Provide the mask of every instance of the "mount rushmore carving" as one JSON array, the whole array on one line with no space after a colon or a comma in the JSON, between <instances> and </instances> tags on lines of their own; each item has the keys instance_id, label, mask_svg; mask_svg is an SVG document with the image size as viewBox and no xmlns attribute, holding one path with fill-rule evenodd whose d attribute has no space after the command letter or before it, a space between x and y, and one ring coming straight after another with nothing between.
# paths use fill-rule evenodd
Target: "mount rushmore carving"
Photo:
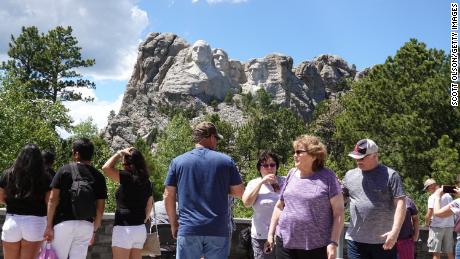
<instances>
[{"instance_id":1,"label":"mount rushmore carving","mask_svg":"<svg viewBox=\"0 0 460 259\"><path fill-rule=\"evenodd\" d=\"M337 56L329 55L321 55L310 61L301 62L297 68L293 68L293 58L280 54L272 54L245 62L231 60L223 49L213 48L203 40L198 40L191 46L183 39L172 33L151 33L140 45L136 64L124 94L122 106L118 114L109 119L108 125L104 131L104 135L114 150L133 143L138 137L148 138L154 128L163 129L170 119L164 109L185 109L193 111L200 117L204 111L219 113L223 119L236 123L245 123L244 113L235 106L223 103L225 96L230 95L237 97L241 94L255 94L259 89L263 89L272 96L274 102L289 108L308 122L316 104L328 97L334 97L340 90L340 83L346 78L354 78L357 74L356 68ZM216 109L210 107L210 103L219 103Z\"/></svg>"}]
</instances>

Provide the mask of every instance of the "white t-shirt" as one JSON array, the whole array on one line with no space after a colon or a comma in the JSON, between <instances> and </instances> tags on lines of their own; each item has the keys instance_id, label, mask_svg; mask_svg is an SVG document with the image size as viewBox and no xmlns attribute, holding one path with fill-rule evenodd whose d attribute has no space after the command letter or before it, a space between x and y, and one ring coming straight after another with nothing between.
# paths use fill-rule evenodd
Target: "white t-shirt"
<instances>
[{"instance_id":1,"label":"white t-shirt","mask_svg":"<svg viewBox=\"0 0 460 259\"><path fill-rule=\"evenodd\" d=\"M269 184L263 184L260 189L257 197L252 206L254 211L252 219L251 237L257 239L267 239L271 218L275 205L279 198L279 193L274 192L273 187ZM251 192L263 178L259 177L250 181L247 185L245 192ZM277 180L281 190L285 180L285 176L277 176Z\"/></svg>"},{"instance_id":2,"label":"white t-shirt","mask_svg":"<svg viewBox=\"0 0 460 259\"><path fill-rule=\"evenodd\" d=\"M444 218L437 217L433 215L430 227L454 227L454 219L453 215L448 217ZM453 200L452 198L449 194L445 193L441 198L440 203L440 208L441 208L449 204ZM434 194L431 194L428 199L428 208L433 210L434 206L434 202L435 198Z\"/></svg>"}]
</instances>

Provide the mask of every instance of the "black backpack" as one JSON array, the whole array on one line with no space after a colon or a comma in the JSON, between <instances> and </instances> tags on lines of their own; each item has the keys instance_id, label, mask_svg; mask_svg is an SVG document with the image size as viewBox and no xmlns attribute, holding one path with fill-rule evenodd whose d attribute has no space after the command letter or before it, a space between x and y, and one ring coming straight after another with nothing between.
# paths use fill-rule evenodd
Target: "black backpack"
<instances>
[{"instance_id":1,"label":"black backpack","mask_svg":"<svg viewBox=\"0 0 460 259\"><path fill-rule=\"evenodd\" d=\"M69 190L73 214L76 220L86 220L94 218L96 215L96 201L95 196L92 185L91 185L93 181L91 173L87 174L89 178L84 178L80 175L77 163L70 164L72 175L73 182Z\"/></svg>"}]
</instances>

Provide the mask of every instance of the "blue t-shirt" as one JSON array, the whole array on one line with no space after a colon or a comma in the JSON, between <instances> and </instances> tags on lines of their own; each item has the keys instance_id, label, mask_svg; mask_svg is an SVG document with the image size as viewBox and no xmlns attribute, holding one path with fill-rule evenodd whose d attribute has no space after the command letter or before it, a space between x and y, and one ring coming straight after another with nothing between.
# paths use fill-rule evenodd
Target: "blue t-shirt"
<instances>
[{"instance_id":1,"label":"blue t-shirt","mask_svg":"<svg viewBox=\"0 0 460 259\"><path fill-rule=\"evenodd\" d=\"M165 186L175 186L177 189L177 193L179 209L179 225L178 236L184 236L200 235L205 236L229 236L229 216L228 197L230 186L238 185L242 183L241 178L234 162L229 156L209 149L208 148L196 148L173 159L169 167L168 174L165 181Z\"/></svg>"}]
</instances>

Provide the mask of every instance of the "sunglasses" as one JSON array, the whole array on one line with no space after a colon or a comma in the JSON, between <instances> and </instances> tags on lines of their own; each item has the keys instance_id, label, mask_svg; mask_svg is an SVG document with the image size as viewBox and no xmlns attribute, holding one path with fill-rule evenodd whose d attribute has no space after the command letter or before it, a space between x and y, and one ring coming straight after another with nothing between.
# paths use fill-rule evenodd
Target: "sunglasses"
<instances>
[{"instance_id":1,"label":"sunglasses","mask_svg":"<svg viewBox=\"0 0 460 259\"><path fill-rule=\"evenodd\" d=\"M262 167L267 168L272 167L270 168L275 168L276 167L276 163L271 163L269 164L261 164Z\"/></svg>"},{"instance_id":2,"label":"sunglasses","mask_svg":"<svg viewBox=\"0 0 460 259\"><path fill-rule=\"evenodd\" d=\"M293 150L293 155L300 155L300 154L308 152L307 150L295 150L294 152Z\"/></svg>"}]
</instances>

